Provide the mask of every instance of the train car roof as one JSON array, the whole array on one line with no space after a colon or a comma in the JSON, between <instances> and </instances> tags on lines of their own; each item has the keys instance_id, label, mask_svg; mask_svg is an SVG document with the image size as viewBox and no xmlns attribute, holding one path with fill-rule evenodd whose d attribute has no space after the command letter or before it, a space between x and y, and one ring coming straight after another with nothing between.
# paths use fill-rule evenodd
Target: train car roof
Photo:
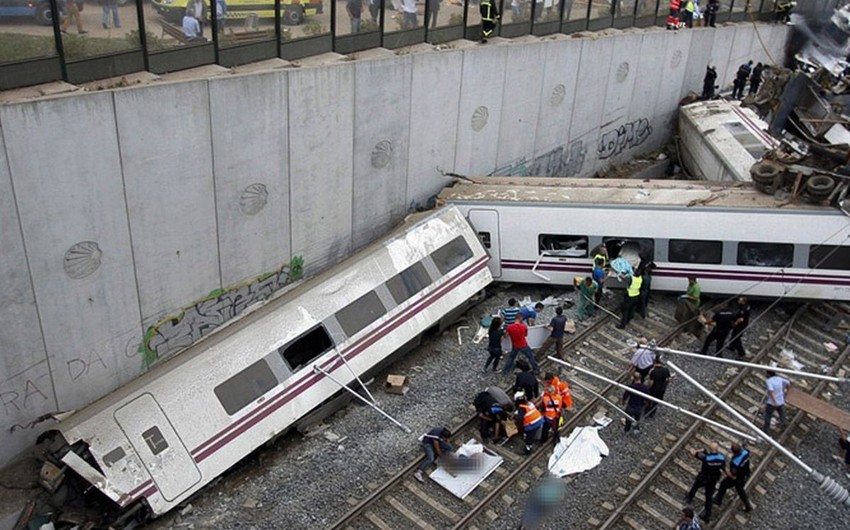
<instances>
[{"instance_id":1,"label":"train car roof","mask_svg":"<svg viewBox=\"0 0 850 530\"><path fill-rule=\"evenodd\" d=\"M474 183L459 182L442 190L438 197L438 205L454 203L508 203L551 204L581 206L605 205L618 206L652 206L678 208L692 208L731 209L800 210L809 213L819 212L840 214L837 209L824 206L781 200L769 194L762 193L750 185L741 183L726 186L721 184L689 180L586 179L571 178L559 179L532 177L487 177Z\"/></svg>"}]
</instances>

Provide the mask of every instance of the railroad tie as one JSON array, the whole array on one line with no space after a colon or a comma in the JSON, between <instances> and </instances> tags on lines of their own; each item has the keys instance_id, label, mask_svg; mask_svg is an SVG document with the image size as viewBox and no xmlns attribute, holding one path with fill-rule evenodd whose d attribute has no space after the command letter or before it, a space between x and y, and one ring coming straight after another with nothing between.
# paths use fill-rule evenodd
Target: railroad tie
<instances>
[{"instance_id":1,"label":"railroad tie","mask_svg":"<svg viewBox=\"0 0 850 530\"><path fill-rule=\"evenodd\" d=\"M675 523L663 514L658 511L653 507L644 501L638 501L637 503L640 508L654 519L660 523L663 528L673 528Z\"/></svg>"},{"instance_id":2,"label":"railroad tie","mask_svg":"<svg viewBox=\"0 0 850 530\"><path fill-rule=\"evenodd\" d=\"M436 500L421 489L416 485L409 481L405 481L404 486L418 498L427 504L433 509L443 515L445 518L454 523L460 520L460 516L452 511L444 505Z\"/></svg>"},{"instance_id":3,"label":"railroad tie","mask_svg":"<svg viewBox=\"0 0 850 530\"><path fill-rule=\"evenodd\" d=\"M392 506L399 513L423 530L436 530L436 528L432 526L401 503L392 496L388 496L385 501Z\"/></svg>"}]
</instances>

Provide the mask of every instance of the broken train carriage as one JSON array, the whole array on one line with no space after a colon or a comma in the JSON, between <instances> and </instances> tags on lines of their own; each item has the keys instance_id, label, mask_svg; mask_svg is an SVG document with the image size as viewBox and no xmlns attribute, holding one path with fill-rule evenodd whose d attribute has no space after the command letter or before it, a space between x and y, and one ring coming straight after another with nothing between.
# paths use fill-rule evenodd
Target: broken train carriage
<instances>
[{"instance_id":1,"label":"broken train carriage","mask_svg":"<svg viewBox=\"0 0 850 530\"><path fill-rule=\"evenodd\" d=\"M449 206L400 228L392 236L369 247L330 270L302 284L149 371L137 379L62 421L47 435L51 450L42 470L42 483L50 490L62 489L66 475L114 508L113 524L166 513L250 453L341 391L336 381L354 386L356 376L367 376L387 365L391 355L417 345L423 333L452 323L470 300L493 280L487 266L487 253L458 209Z\"/></svg>"}]
</instances>

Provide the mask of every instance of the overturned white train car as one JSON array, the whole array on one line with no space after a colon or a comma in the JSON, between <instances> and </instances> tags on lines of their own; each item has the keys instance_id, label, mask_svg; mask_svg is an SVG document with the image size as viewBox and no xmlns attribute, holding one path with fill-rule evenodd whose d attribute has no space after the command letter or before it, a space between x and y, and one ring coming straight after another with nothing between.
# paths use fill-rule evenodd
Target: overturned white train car
<instances>
[{"instance_id":1,"label":"overturned white train car","mask_svg":"<svg viewBox=\"0 0 850 530\"><path fill-rule=\"evenodd\" d=\"M704 293L811 299L850 300L850 219L836 208L812 205L783 203L748 186L722 187L694 181L645 181L606 179L534 179L488 178L486 183L459 183L442 191L437 202L456 206L466 215L491 255L489 266L496 281L572 285L573 277L590 275L593 249L604 244L611 260L622 254L631 254L637 261L654 262L652 289L685 292L688 276L697 276Z\"/></svg>"},{"instance_id":2,"label":"overturned white train car","mask_svg":"<svg viewBox=\"0 0 850 530\"><path fill-rule=\"evenodd\" d=\"M56 451L42 473L42 480L53 489L68 470L113 501L124 513L138 516L163 514L339 391L340 387L324 374L314 371L314 365L345 385L382 367L393 353L416 342L424 332L452 322L468 301L493 280L487 266L488 255L458 209L449 206L396 231L390 238L369 247L330 270L306 282L195 345L118 390L60 422L51 434Z\"/></svg>"}]
</instances>

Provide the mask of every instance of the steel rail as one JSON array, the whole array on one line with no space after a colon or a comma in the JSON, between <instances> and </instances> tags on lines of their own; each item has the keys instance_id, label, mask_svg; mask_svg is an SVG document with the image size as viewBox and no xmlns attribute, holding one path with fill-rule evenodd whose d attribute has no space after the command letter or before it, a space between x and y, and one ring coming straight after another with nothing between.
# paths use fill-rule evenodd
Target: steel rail
<instances>
[{"instance_id":1,"label":"steel rail","mask_svg":"<svg viewBox=\"0 0 850 530\"><path fill-rule=\"evenodd\" d=\"M702 425L702 421L694 421L678 439L670 449L666 450L664 455L632 490L611 513L607 519L597 529L604 530L612 527L620 518L625 510L631 506L639 496L643 494L666 466L677 454L681 448L693 438L696 432ZM771 350L779 341L783 339L799 316L803 314L809 306L807 304L800 307L778 332L774 334L762 348L754 360L760 359L768 355ZM719 395L723 398L733 392L738 386L750 373L748 369L742 371L729 383ZM719 406L715 403L711 403L701 414L706 416L712 413Z\"/></svg>"}]
</instances>

